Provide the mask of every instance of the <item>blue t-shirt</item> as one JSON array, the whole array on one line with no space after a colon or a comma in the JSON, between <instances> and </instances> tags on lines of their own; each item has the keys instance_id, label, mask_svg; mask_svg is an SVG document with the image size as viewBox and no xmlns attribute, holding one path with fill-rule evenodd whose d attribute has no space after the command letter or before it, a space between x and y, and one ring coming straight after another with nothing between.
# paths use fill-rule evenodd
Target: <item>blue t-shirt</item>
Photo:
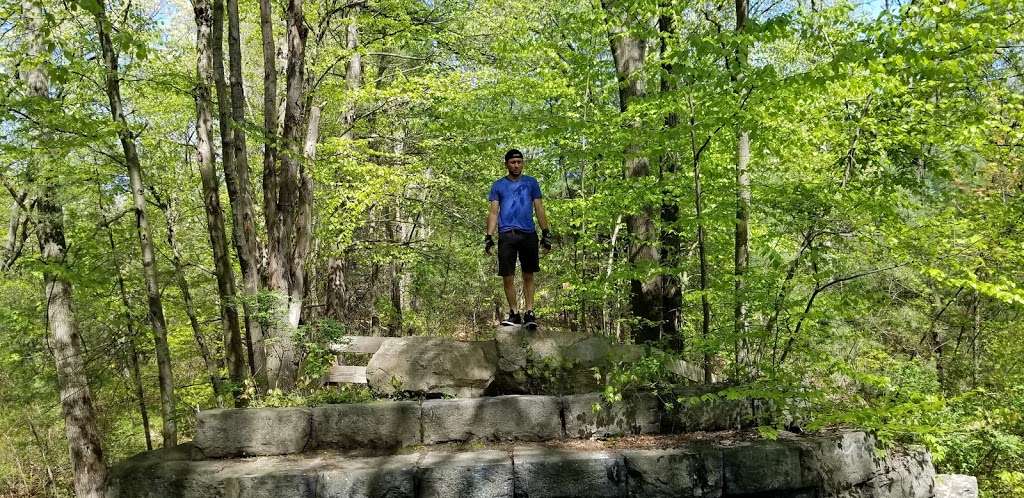
<instances>
[{"instance_id":1,"label":"blue t-shirt","mask_svg":"<svg viewBox=\"0 0 1024 498\"><path fill-rule=\"evenodd\" d=\"M535 178L522 174L519 179L514 181L504 177L494 182L489 193L488 200L493 201L497 200L499 204L498 226L499 232L509 231L514 229L529 232L535 232L536 230L533 219L533 200L542 198L541 190L539 184Z\"/></svg>"}]
</instances>

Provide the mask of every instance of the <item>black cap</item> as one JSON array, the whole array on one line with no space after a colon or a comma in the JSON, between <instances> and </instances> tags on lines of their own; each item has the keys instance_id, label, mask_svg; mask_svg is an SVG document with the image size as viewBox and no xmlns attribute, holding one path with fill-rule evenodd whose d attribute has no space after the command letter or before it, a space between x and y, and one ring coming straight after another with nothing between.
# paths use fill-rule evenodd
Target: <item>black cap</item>
<instances>
[{"instance_id":1,"label":"black cap","mask_svg":"<svg viewBox=\"0 0 1024 498\"><path fill-rule=\"evenodd\" d=\"M504 157L504 161L507 163L510 159L516 158L523 159L524 157L522 153L517 149L514 148L507 151Z\"/></svg>"}]
</instances>

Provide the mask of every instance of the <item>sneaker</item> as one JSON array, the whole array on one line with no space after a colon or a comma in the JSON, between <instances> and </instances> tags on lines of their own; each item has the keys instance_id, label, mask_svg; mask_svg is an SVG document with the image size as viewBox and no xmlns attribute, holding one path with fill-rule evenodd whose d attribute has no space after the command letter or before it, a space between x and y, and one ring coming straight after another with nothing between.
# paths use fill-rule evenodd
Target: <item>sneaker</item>
<instances>
[{"instance_id":1,"label":"sneaker","mask_svg":"<svg viewBox=\"0 0 1024 498\"><path fill-rule=\"evenodd\" d=\"M522 324L522 319L520 314L510 310L509 316L507 319L501 322L501 326L514 326Z\"/></svg>"},{"instance_id":2,"label":"sneaker","mask_svg":"<svg viewBox=\"0 0 1024 498\"><path fill-rule=\"evenodd\" d=\"M537 328L536 317L534 313L533 310L527 310L523 316L523 325L528 328Z\"/></svg>"}]
</instances>

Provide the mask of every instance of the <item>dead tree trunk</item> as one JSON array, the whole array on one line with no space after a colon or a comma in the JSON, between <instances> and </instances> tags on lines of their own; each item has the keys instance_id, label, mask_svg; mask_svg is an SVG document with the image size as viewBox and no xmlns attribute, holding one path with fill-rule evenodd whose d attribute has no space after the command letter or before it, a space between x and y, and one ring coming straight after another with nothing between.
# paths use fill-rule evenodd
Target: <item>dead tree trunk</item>
<instances>
[{"instance_id":1,"label":"dead tree trunk","mask_svg":"<svg viewBox=\"0 0 1024 498\"><path fill-rule=\"evenodd\" d=\"M212 123L210 85L214 78L214 68L217 64L212 60L218 51L212 46L217 37L210 31L216 31L217 15L211 13L210 4L205 0L198 0L193 4L197 29L197 81L195 91L197 119L196 124L199 173L201 177L208 232L214 259L214 264L220 302L225 352L229 374L235 392L239 394L246 373L242 340L238 315L233 272L229 258L223 212L220 203L218 180L216 176L211 133ZM233 166L225 162L225 170ZM223 394L223 390L215 389L218 394ZM169 227L169 234L173 233Z\"/></svg>"},{"instance_id":2,"label":"dead tree trunk","mask_svg":"<svg viewBox=\"0 0 1024 498\"><path fill-rule=\"evenodd\" d=\"M64 276L68 273L63 270L67 249L63 225L63 210L57 199L57 193L53 184L48 184L36 204L37 235L40 249L40 258L44 263L44 298L46 302L46 325L49 332L49 347L54 356L60 394L61 406L65 422L76 495L80 497L101 498L105 495L106 468L83 358L83 347L72 305L72 287ZM44 39L42 35L43 12L37 3L25 2L25 10L30 19L32 30L36 37L29 50L31 54L38 57L45 53ZM41 65L26 72L27 95L42 99L49 99L48 77Z\"/></svg>"},{"instance_id":3,"label":"dead tree trunk","mask_svg":"<svg viewBox=\"0 0 1024 498\"><path fill-rule=\"evenodd\" d=\"M162 435L165 448L175 446L177 439L175 412L176 404L170 354L167 339L167 329L163 311L151 232L145 212L145 201L141 166L136 147L135 138L129 128L123 110L118 69L118 60L109 33L110 26L105 13L105 3L101 0L96 17L98 36L100 42L105 75L105 89L108 99L112 118L117 128L125 159L134 206L137 231L141 248L143 269L148 300L148 314L153 329L161 395L161 412L163 419Z\"/></svg>"}]
</instances>

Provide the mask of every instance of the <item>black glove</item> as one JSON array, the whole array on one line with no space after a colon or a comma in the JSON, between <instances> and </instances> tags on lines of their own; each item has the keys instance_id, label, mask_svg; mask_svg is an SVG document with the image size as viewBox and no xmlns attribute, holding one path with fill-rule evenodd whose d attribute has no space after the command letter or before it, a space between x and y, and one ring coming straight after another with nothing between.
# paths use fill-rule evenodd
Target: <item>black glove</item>
<instances>
[{"instance_id":1,"label":"black glove","mask_svg":"<svg viewBox=\"0 0 1024 498\"><path fill-rule=\"evenodd\" d=\"M485 253L489 255L492 253L492 248L494 247L495 243L492 235L489 234L485 236Z\"/></svg>"},{"instance_id":2,"label":"black glove","mask_svg":"<svg viewBox=\"0 0 1024 498\"><path fill-rule=\"evenodd\" d=\"M541 245L546 251L550 251L552 247L551 240L551 234L549 229L542 230Z\"/></svg>"}]
</instances>

